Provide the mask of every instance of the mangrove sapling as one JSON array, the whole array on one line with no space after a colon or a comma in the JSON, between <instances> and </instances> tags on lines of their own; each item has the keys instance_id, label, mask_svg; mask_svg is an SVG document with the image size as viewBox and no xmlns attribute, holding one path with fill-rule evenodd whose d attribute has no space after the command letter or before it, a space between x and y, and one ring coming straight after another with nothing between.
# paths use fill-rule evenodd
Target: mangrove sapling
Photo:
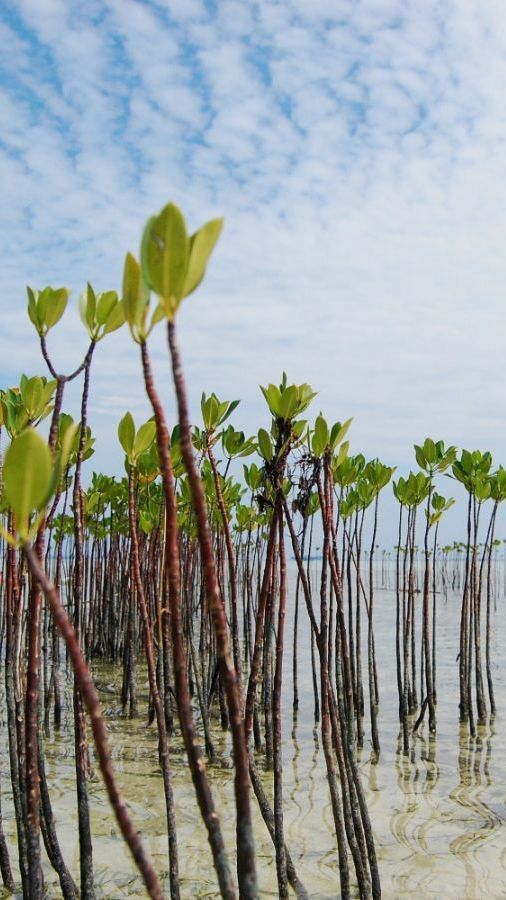
<instances>
[{"instance_id":1,"label":"mangrove sapling","mask_svg":"<svg viewBox=\"0 0 506 900\"><path fill-rule=\"evenodd\" d=\"M346 786L342 782L343 804L339 796L339 792L332 741L328 691L327 687L329 679L328 671L327 610L327 603L326 599L327 589L328 551L330 527L323 527L323 548L320 590L320 633L319 644L321 648L320 659L320 666L322 709L321 721L322 739L322 744L327 770L327 779L329 787L338 850L341 896L346 900L351 896L350 889L350 877L346 844L346 832L343 809ZM352 850L355 858L357 850L354 842ZM321 513L324 517L328 517L328 509ZM336 660L338 655L336 651Z\"/></svg>"},{"instance_id":2,"label":"mangrove sapling","mask_svg":"<svg viewBox=\"0 0 506 900\"><path fill-rule=\"evenodd\" d=\"M288 385L285 374L279 388L272 384L262 390L272 416L271 434L261 428L258 434L259 452L264 460L266 500L270 488L273 510L264 576L256 623L254 655L251 668L246 710L246 728L250 727L248 701L254 702L254 688L262 641L265 633L264 652L264 701L270 698L270 661L268 657L271 624L275 607L274 600L275 592L274 588L275 570L273 559L275 552L276 526L278 530L280 569L278 627L277 631L275 671L272 698L273 732L272 757L274 772L274 811L276 858L279 894L283 897L287 896L287 877L282 805L281 714L282 665L284 644L284 625L286 601L286 568L283 526L283 512L288 513L292 544L296 550L299 568L303 571L303 579L308 590L307 581L286 500L290 484L285 478L286 465L290 451L300 440L306 426L304 421L296 419L308 406L314 395L308 385ZM266 714L266 763L270 763L269 730L269 718Z\"/></svg>"},{"instance_id":3,"label":"mangrove sapling","mask_svg":"<svg viewBox=\"0 0 506 900\"><path fill-rule=\"evenodd\" d=\"M341 564L342 580L342 588L344 593L344 581L346 577L347 605L347 627L351 683L352 687L353 706L349 714L354 718L357 746L361 747L363 743L363 719L359 706L359 688L357 678L356 665L353 578L352 573L353 553L352 548L355 542L355 535L350 533L351 522L356 520L356 508L355 499L351 491L345 494L345 488L341 485L338 500L338 521L336 525L336 538L338 525L342 525ZM335 656L335 671L334 675L336 688L340 677L338 662L339 632L339 622L336 617L335 642L336 649ZM333 466L333 475L334 485L342 466Z\"/></svg>"},{"instance_id":4,"label":"mangrove sapling","mask_svg":"<svg viewBox=\"0 0 506 900\"><path fill-rule=\"evenodd\" d=\"M407 572L407 595L405 633L406 637L404 651L404 676L405 704L408 714L412 715L417 712L418 704L416 685L416 618L415 614L416 578L416 556L417 552L416 535L417 509L427 499L430 488L430 479L422 471L416 474L411 472L407 480L407 502L410 509L407 526L406 551L408 561ZM409 662L411 671L409 672Z\"/></svg>"},{"instance_id":5,"label":"mangrove sapling","mask_svg":"<svg viewBox=\"0 0 506 900\"><path fill-rule=\"evenodd\" d=\"M378 460L373 460L367 464L364 470L364 477L368 480L365 484L362 480L358 486L359 495L363 491L362 499L367 501L372 494L372 502L374 502L374 516L369 557L369 593L367 609L368 619L368 654L369 688L372 744L377 759L380 749L377 722L377 709L379 701L373 625L374 597L374 553L375 549L378 523L378 515L379 493L391 479L394 469L383 464Z\"/></svg>"},{"instance_id":6,"label":"mangrove sapling","mask_svg":"<svg viewBox=\"0 0 506 900\"><path fill-rule=\"evenodd\" d=\"M355 868L360 891L363 896L369 896L370 889L374 898L379 897L381 892L374 840L359 771L356 763L354 742L353 699L349 653L345 620L341 572L337 550L337 539L333 509L333 470L328 450L324 457L324 492L319 488L321 510L327 508L331 539L328 555L331 576L336 598L336 607L339 630L339 648L341 661L339 687L342 681L343 688L335 697L329 677L328 682L329 702L334 740L338 755L342 749L342 759L340 763L343 804L348 802L347 794L343 786L347 783L343 780L345 772L349 789L349 803L353 825L354 838L349 827L349 817L345 806L345 824L351 849L353 855L353 841L356 840L358 851L354 856ZM338 458L345 455L342 445Z\"/></svg>"},{"instance_id":7,"label":"mangrove sapling","mask_svg":"<svg viewBox=\"0 0 506 900\"><path fill-rule=\"evenodd\" d=\"M343 488L341 488L338 500L339 516L342 527L342 544L341 551L343 586L344 592L344 578L346 578L348 638L353 700L353 709L351 713L355 719L357 738L358 743L359 720L358 703L358 693L355 666L356 662L354 626L354 602L352 572L352 555L350 547L352 543L352 539L348 530L354 511L354 506L349 504L345 497ZM335 680L337 685L338 667L338 656L337 652L338 642L338 622L336 621L335 639L336 643L335 666Z\"/></svg>"},{"instance_id":8,"label":"mangrove sapling","mask_svg":"<svg viewBox=\"0 0 506 900\"><path fill-rule=\"evenodd\" d=\"M408 714L412 715L416 713L418 705L416 682L416 636L415 595L416 594L415 579L416 526L418 505L416 489L415 485L412 507L411 528L408 534L409 557L407 591L406 646L405 653L407 658L410 658L411 664L410 680L404 674L408 692L407 703ZM428 488L428 483L421 489L424 493Z\"/></svg>"},{"instance_id":9,"label":"mangrove sapling","mask_svg":"<svg viewBox=\"0 0 506 900\"><path fill-rule=\"evenodd\" d=\"M322 567L321 596L321 629L328 627L326 577L328 563L336 599L336 611L339 627L337 653L341 664L339 682L344 681L344 691L339 693L336 702L328 669L328 635L323 639L320 630L318 644L322 682L322 697L328 705L332 730L332 740L337 756L341 783L343 810L341 815L339 801L335 792L335 779L332 759L326 755L328 777L335 817L337 840L342 849L342 826L343 822L354 862L360 896L365 897L381 895L373 838L360 779L354 756L352 725L349 719L353 709L353 696L343 602L342 584L339 565L332 499L333 493L332 462L332 452L342 440L349 424L342 426L338 422L330 432L324 420L320 415L312 442L313 453L321 455L323 465L323 481L318 468L316 477L324 534L324 555ZM337 466L342 463L347 453L347 444L342 444L337 456ZM346 891L347 874L343 871L343 887ZM344 867L344 856L341 848L340 861ZM288 521L287 506L285 501L285 512Z\"/></svg>"},{"instance_id":10,"label":"mangrove sapling","mask_svg":"<svg viewBox=\"0 0 506 900\"><path fill-rule=\"evenodd\" d=\"M480 638L478 629L479 623L479 614L477 590L477 564L479 517L481 503L490 496L490 487L487 480L492 461L490 453L486 452L462 450L460 459L455 461L452 466L452 472L455 478L463 484L468 494L467 519L467 542L466 546L460 628L459 669L459 700L460 718L462 722L468 722L471 736L475 735L474 714L472 699L472 669L473 645L475 652L475 663L478 716L481 721L485 721L486 711L481 666Z\"/></svg>"},{"instance_id":11,"label":"mangrove sapling","mask_svg":"<svg viewBox=\"0 0 506 900\"><path fill-rule=\"evenodd\" d=\"M122 311L115 294L101 295L97 306L95 297L95 310L98 317L89 323L90 347L82 363L72 374L64 376L56 372L47 351L46 338L49 331L60 319L66 309L69 293L65 288L55 290L47 288L40 292L28 289L28 314L39 336L42 355L55 381L56 393L49 435L49 448L53 451L57 444L64 387L84 371L86 383L95 343L107 333L116 329L123 323ZM30 597L29 612L28 680L27 687L26 712L27 771L29 804L28 813L28 829L35 851L29 855L33 869L40 864L38 853L38 812L40 781L44 779L44 763L42 742L39 736L38 720L40 701L40 626L41 596L37 582L33 581ZM69 885L69 876L62 859L55 832L48 791L44 784L43 799L43 813L46 819L44 833L46 844L51 862L58 872L65 895L73 896L73 887ZM34 379L23 385L20 392L27 404L29 422L33 422L36 405L44 402L44 393ZM40 525L35 546L35 551L41 562L44 554L45 529L51 527L56 511L61 491L58 484L51 509ZM81 426L80 452L82 458L88 435L85 421ZM37 876L32 872L33 890L37 891Z\"/></svg>"},{"instance_id":12,"label":"mangrove sapling","mask_svg":"<svg viewBox=\"0 0 506 900\"><path fill-rule=\"evenodd\" d=\"M426 668L427 672L427 659L429 655L431 671L430 690L429 694L429 679L426 680L427 698L430 717L430 711L431 703L428 698L431 697L433 708L437 703L436 672L436 627L437 605L436 599L437 595L437 576L436 572L437 540L439 525L442 516L455 502L453 498L447 499L434 492L431 499L431 510L427 510L430 528L434 527L434 534L432 552L432 647L425 651ZM428 625L423 635L424 646L428 636ZM424 583L424 592L430 593L430 585ZM435 731L435 711L432 724ZM429 730L431 730L429 721Z\"/></svg>"},{"instance_id":13,"label":"mangrove sapling","mask_svg":"<svg viewBox=\"0 0 506 900\"><path fill-rule=\"evenodd\" d=\"M365 706L362 669L361 606L361 576L362 544L365 514L365 508L359 504L359 499L355 489L353 489L348 499L352 502L355 509L355 526L354 531L356 552L355 557L355 598L356 602L355 615L355 636L356 662L355 666L357 683L356 691L358 699L357 732L357 743L359 748L363 748L364 734L364 724ZM353 544L349 544L350 552Z\"/></svg>"},{"instance_id":14,"label":"mangrove sapling","mask_svg":"<svg viewBox=\"0 0 506 900\"><path fill-rule=\"evenodd\" d=\"M268 535L266 553L264 562L262 580L255 619L255 624L252 656L248 684L246 694L244 724L245 735L248 742L251 733L256 705L256 687L261 678L261 657L264 638L265 616L269 595L275 556L275 551L279 512L277 506L273 511Z\"/></svg>"},{"instance_id":15,"label":"mangrove sapling","mask_svg":"<svg viewBox=\"0 0 506 900\"><path fill-rule=\"evenodd\" d=\"M197 737L192 713L184 639L181 602L181 581L174 471L170 454L170 437L163 408L155 387L147 345L147 337L154 325L164 317L163 307L158 306L148 325L147 318L149 311L149 293L143 280L140 265L129 253L126 258L123 285L123 296L127 321L134 341L140 345L143 376L146 392L152 407L156 426L156 436L163 487L166 515L166 559L174 676L174 682L180 725L200 811L207 830L221 893L228 900L236 897L236 890L231 874L220 825Z\"/></svg>"},{"instance_id":16,"label":"mangrove sapling","mask_svg":"<svg viewBox=\"0 0 506 900\"><path fill-rule=\"evenodd\" d=\"M488 545L484 551L484 559L486 551L487 561L486 590L486 641L485 645L486 659L486 670L491 716L494 717L496 713L496 708L493 684L491 657L491 609L492 587L492 555L495 544L494 537L497 512L499 504L506 500L506 471L501 467L490 477L491 497L494 503L489 526Z\"/></svg>"},{"instance_id":17,"label":"mangrove sapling","mask_svg":"<svg viewBox=\"0 0 506 900\"><path fill-rule=\"evenodd\" d=\"M403 651L406 641L405 627L406 615L406 565L407 555L402 544L403 511L407 502L407 496L406 481L401 477L397 483L393 482L394 495L399 502L399 513L398 536L396 550L396 667L399 719L402 727L403 747L403 753L408 756L409 750L409 742L406 699L403 683ZM401 587L401 569L403 574ZM402 568L401 565L401 553L402 555Z\"/></svg>"},{"instance_id":18,"label":"mangrove sapling","mask_svg":"<svg viewBox=\"0 0 506 900\"><path fill-rule=\"evenodd\" d=\"M361 577L362 541L365 513L365 508L355 487L365 466L365 458L361 453L353 457L345 456L341 459L334 460L332 468L332 481L340 490L336 521L333 527L337 539L337 528L340 519L343 525L343 544L347 549L347 565L343 555L343 567L347 570L349 615L348 624L350 631L353 627L353 586L355 591L355 612L354 635L349 644L350 656L350 669L353 680L353 697L356 725L356 740L358 748L363 748L364 728L363 721L365 709L362 670L361 609L361 595L367 606L367 599ZM355 570L354 585L352 583L352 562ZM351 656L354 650L354 658L352 663Z\"/></svg>"},{"instance_id":19,"label":"mangrove sapling","mask_svg":"<svg viewBox=\"0 0 506 900\"><path fill-rule=\"evenodd\" d=\"M487 707L485 696L482 663L481 632L481 580L482 572L478 565L478 553L477 551L474 566L473 591L474 597L474 636L475 678L478 724L482 725L486 723ZM476 545L478 549L478 530L481 512L483 503L491 498L491 483L489 478L478 481L475 489L476 499Z\"/></svg>"},{"instance_id":20,"label":"mangrove sapling","mask_svg":"<svg viewBox=\"0 0 506 900\"><path fill-rule=\"evenodd\" d=\"M219 436L216 432L230 416L240 401L226 401L220 402L213 392L208 399L204 393L201 399L201 408L205 431L204 436L204 449L211 466L218 507L221 515L228 561L228 576L230 596L231 618L231 629L234 663L237 674L240 681L242 668L239 635L239 628L237 604L237 581L236 560L233 546L228 513L225 504L220 476L218 470L213 448ZM223 436L223 445L228 451L229 461L234 457L244 457L254 452L255 447L252 441L246 442L243 434L232 429L227 429Z\"/></svg>"},{"instance_id":21,"label":"mangrove sapling","mask_svg":"<svg viewBox=\"0 0 506 900\"><path fill-rule=\"evenodd\" d=\"M171 897L176 900L180 897L179 886L178 856L176 826L172 780L165 715L158 687L156 675L156 666L151 623L146 602L143 579L141 575L135 494L138 460L147 452L154 441L157 427L153 421L147 422L136 431L134 420L130 413L126 413L119 425L118 435L127 459L129 478L129 520L131 544L132 573L143 625L146 658L151 696L155 710L159 739L159 761L163 777L167 821L168 837L170 884Z\"/></svg>"},{"instance_id":22,"label":"mangrove sapling","mask_svg":"<svg viewBox=\"0 0 506 900\"><path fill-rule=\"evenodd\" d=\"M219 589L204 493L192 446L189 414L185 383L175 331L175 316L182 299L192 293L203 278L208 259L221 232L222 220L215 220L206 224L192 238L188 237L183 216L174 204L169 204L158 216L149 220L144 233L142 251L142 270L147 284L158 294L164 315L168 320L167 332L181 433L181 449L192 495L207 595L214 625L221 677L226 697L231 729L235 769L235 794L237 813L237 863L240 891L245 898L256 897L258 893L256 875L254 842L251 822L249 768L248 755L244 731L241 691L237 673L230 654L227 622L222 598Z\"/></svg>"},{"instance_id":23,"label":"mangrove sapling","mask_svg":"<svg viewBox=\"0 0 506 900\"><path fill-rule=\"evenodd\" d=\"M261 695L264 729L264 746L265 766L267 770L272 771L274 762L272 702L273 698L273 649L274 627L274 613L277 594L277 569L274 565L271 573L265 613L264 632L264 637L262 649L262 671L263 675L261 683L262 690ZM275 555L278 549L276 545Z\"/></svg>"},{"instance_id":24,"label":"mangrove sapling","mask_svg":"<svg viewBox=\"0 0 506 900\"><path fill-rule=\"evenodd\" d=\"M274 808L275 828L276 864L279 898L288 898L288 884L287 877L283 818L282 737L281 704L283 655L284 645L284 630L287 596L285 546L284 541L283 518L282 513L279 519L279 589L278 622L276 641L276 653L272 703L273 709L273 752L274 786Z\"/></svg>"},{"instance_id":25,"label":"mangrove sapling","mask_svg":"<svg viewBox=\"0 0 506 900\"><path fill-rule=\"evenodd\" d=\"M275 588L275 570L274 563L276 529L281 527L278 520L283 514L282 508L286 508L286 495L289 485L284 478L287 457L292 445L300 439L306 423L294 421L295 416L305 409L313 395L307 385L287 386L285 375L279 389L274 384L262 389L273 418L271 436L263 428L258 433L259 451L264 461L265 480L264 493L255 496L264 508L271 507L273 511L270 527L262 581L257 609L254 646L246 704L246 733L249 734L253 712L256 683L258 677L262 644L264 661L264 699L266 704L271 695L268 679L269 675L269 645ZM282 635L278 629L276 672L279 672L281 651L279 645ZM297 553L299 568L303 566L298 547L293 534L293 525L290 520L289 526ZM274 695L276 703L278 699L276 689Z\"/></svg>"},{"instance_id":26,"label":"mangrove sapling","mask_svg":"<svg viewBox=\"0 0 506 900\"><path fill-rule=\"evenodd\" d=\"M295 599L293 642L293 703L294 717L296 717L299 702L298 697L297 672L298 648L298 626L300 589L302 585L305 597L309 596L309 603L306 598L306 606L312 609L310 581L303 564L308 524L310 523L310 544L314 517L319 507L319 499L316 491L304 497L304 503L301 503L300 494L297 503L297 507L303 518L302 532L300 543L296 540L292 522L290 518L289 529L297 565L297 577ZM284 503L285 519L286 515L287 502L285 497ZM314 638L312 638L312 654L314 657Z\"/></svg>"},{"instance_id":27,"label":"mangrove sapling","mask_svg":"<svg viewBox=\"0 0 506 900\"><path fill-rule=\"evenodd\" d=\"M85 589L84 530L82 501L81 472L87 437L87 416L91 366L96 345L107 334L121 327L125 320L123 306L116 293L112 291L96 295L89 283L79 302L79 312L91 342L85 361L81 400L79 441L75 465L73 492L74 543L75 551L72 598L73 602L73 618L77 639L81 640L84 622L83 602ZM77 796L80 854L81 890L84 900L93 900L95 893L93 878L93 855L87 783L89 775L89 760L83 700L75 677L74 684L74 721L76 788Z\"/></svg>"},{"instance_id":28,"label":"mangrove sapling","mask_svg":"<svg viewBox=\"0 0 506 900\"><path fill-rule=\"evenodd\" d=\"M330 448L326 447L323 458L324 480L318 475L318 487L324 534L324 541L321 583L321 631L320 650L322 677L322 710L326 706L326 715L330 716L333 744L337 755L340 774L342 798L342 811L333 811L340 858L341 890L345 897L349 879L347 872L343 881L342 821L353 859L360 897L370 897L370 884L367 871L367 859L354 792L354 787L347 765L348 753L352 746L353 736L353 704L349 702L352 689L349 674L346 636L342 628L342 595L339 588L339 576L335 567L332 494L331 480L328 475L331 469ZM336 592L337 605L336 658L336 686L337 702L333 692L326 654L326 642L322 636L328 628L326 594L327 568L331 575L331 584ZM329 786L332 790L332 772L327 761ZM336 806L336 796L332 807ZM342 459L346 452L340 454Z\"/></svg>"},{"instance_id":29,"label":"mangrove sapling","mask_svg":"<svg viewBox=\"0 0 506 900\"><path fill-rule=\"evenodd\" d=\"M431 552L429 542L430 528L436 524L446 507L445 499L434 493L434 478L436 474L445 472L455 460L456 454L455 446L445 449L443 441L434 442L431 438L427 438L422 446L415 445L415 453L417 462L421 469L428 475L428 489L425 514L424 547L424 564L422 614L422 646L421 659L424 663L425 681L425 698L422 704L422 710L415 726L415 730L421 722L426 708L429 712L429 731L434 734L436 730L435 691L435 674L433 670L433 655L431 651L430 604L431 566L435 567L435 559Z\"/></svg>"},{"instance_id":30,"label":"mangrove sapling","mask_svg":"<svg viewBox=\"0 0 506 900\"><path fill-rule=\"evenodd\" d=\"M56 384L56 391L48 441L49 446L53 451L57 445L59 432L61 440L62 428L73 424L70 417L61 414L65 387L79 376L86 368L94 349L95 339L91 340L88 350L79 366L71 373L66 375L58 373L49 355L47 344L47 335L64 314L71 291L65 288L54 289L48 286L41 291L28 288L28 315L38 334L42 356ZM97 340L108 331L113 331L123 323L121 309L114 309L115 303L109 308L108 301L105 309L102 305L103 315L101 333L97 332L96 336ZM55 692L55 727L59 728L61 716L61 703L59 693L59 676L55 668L59 665L56 635L53 639L53 665L52 680ZM45 528L50 530L55 516L61 493L59 486L53 500L52 506L46 517ZM43 554L44 527L42 525L39 539L39 552Z\"/></svg>"},{"instance_id":31,"label":"mangrove sapling","mask_svg":"<svg viewBox=\"0 0 506 900\"><path fill-rule=\"evenodd\" d=\"M436 650L437 644L437 629L436 625L437 621L437 573L438 569L437 565L438 543L439 518L434 521L433 554L432 581L432 658L433 690L434 702L437 706L437 654ZM455 502L452 498L451 505Z\"/></svg>"}]
</instances>

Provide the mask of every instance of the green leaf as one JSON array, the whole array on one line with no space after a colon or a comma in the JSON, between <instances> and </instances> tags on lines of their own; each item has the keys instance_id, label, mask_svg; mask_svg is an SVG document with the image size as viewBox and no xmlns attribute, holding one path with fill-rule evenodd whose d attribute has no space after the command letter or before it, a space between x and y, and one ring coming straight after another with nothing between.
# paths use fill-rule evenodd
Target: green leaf
<instances>
[{"instance_id":1,"label":"green leaf","mask_svg":"<svg viewBox=\"0 0 506 900\"><path fill-rule=\"evenodd\" d=\"M80 429L79 425L73 422L72 418L68 416L68 420L60 431L58 443L59 445L59 450L56 456L56 462L46 502L56 489L68 467Z\"/></svg>"},{"instance_id":2,"label":"green leaf","mask_svg":"<svg viewBox=\"0 0 506 900\"><path fill-rule=\"evenodd\" d=\"M307 383L303 383L297 387L298 403L296 414L299 414L306 409L317 395Z\"/></svg>"},{"instance_id":3,"label":"green leaf","mask_svg":"<svg viewBox=\"0 0 506 900\"><path fill-rule=\"evenodd\" d=\"M128 253L125 259L122 292L122 297L124 305L125 318L129 326L132 337L137 343L141 343L147 338L146 325L146 319L149 307L149 289L142 274L140 265L132 254Z\"/></svg>"},{"instance_id":4,"label":"green leaf","mask_svg":"<svg viewBox=\"0 0 506 900\"><path fill-rule=\"evenodd\" d=\"M329 444L329 430L325 418L320 414L316 419L312 442L312 449L313 453L316 457L322 456Z\"/></svg>"},{"instance_id":5,"label":"green leaf","mask_svg":"<svg viewBox=\"0 0 506 900\"><path fill-rule=\"evenodd\" d=\"M123 301L117 301L110 311L106 321L102 337L117 330L125 323L125 307Z\"/></svg>"},{"instance_id":6,"label":"green leaf","mask_svg":"<svg viewBox=\"0 0 506 900\"><path fill-rule=\"evenodd\" d=\"M209 258L220 236L223 226L223 219L221 218L209 221L190 238L189 245L189 256L187 269L182 291L182 296L186 297L196 289L203 279Z\"/></svg>"},{"instance_id":7,"label":"green leaf","mask_svg":"<svg viewBox=\"0 0 506 900\"><path fill-rule=\"evenodd\" d=\"M150 420L142 425L136 433L133 446L133 453L136 458L145 452L146 452L153 442L156 434L156 427L155 422Z\"/></svg>"},{"instance_id":8,"label":"green leaf","mask_svg":"<svg viewBox=\"0 0 506 900\"><path fill-rule=\"evenodd\" d=\"M148 333L149 335L153 329L156 324L165 318L165 312L163 304L159 303L155 309L151 318Z\"/></svg>"},{"instance_id":9,"label":"green leaf","mask_svg":"<svg viewBox=\"0 0 506 900\"><path fill-rule=\"evenodd\" d=\"M434 442L431 438L427 438L424 443L423 448L423 454L428 464L431 465L436 461L437 456L437 452L436 447Z\"/></svg>"},{"instance_id":10,"label":"green leaf","mask_svg":"<svg viewBox=\"0 0 506 900\"><path fill-rule=\"evenodd\" d=\"M259 451L262 457L267 461L271 461L273 457L273 451L270 437L268 433L265 429L260 429L258 432L258 445Z\"/></svg>"},{"instance_id":11,"label":"green leaf","mask_svg":"<svg viewBox=\"0 0 506 900\"><path fill-rule=\"evenodd\" d=\"M259 386L267 402L270 411L273 417L277 418L281 417L281 392L279 388L270 383L267 387Z\"/></svg>"},{"instance_id":12,"label":"green leaf","mask_svg":"<svg viewBox=\"0 0 506 900\"><path fill-rule=\"evenodd\" d=\"M35 377L23 381L21 392L22 399L29 418L31 420L35 418L43 395L43 383L40 377L35 376Z\"/></svg>"},{"instance_id":13,"label":"green leaf","mask_svg":"<svg viewBox=\"0 0 506 900\"><path fill-rule=\"evenodd\" d=\"M83 324L89 333L87 317L88 304L87 299L87 292L83 292L79 295L78 302L78 307L80 318Z\"/></svg>"},{"instance_id":14,"label":"green leaf","mask_svg":"<svg viewBox=\"0 0 506 900\"><path fill-rule=\"evenodd\" d=\"M420 468L425 469L426 465L426 459L422 448L418 445L414 445L415 455L417 463L420 467Z\"/></svg>"},{"instance_id":15,"label":"green leaf","mask_svg":"<svg viewBox=\"0 0 506 900\"><path fill-rule=\"evenodd\" d=\"M123 275L122 296L126 321L127 321L131 330L142 323L143 312L146 302L146 298L143 294L142 287L142 277L141 268L138 262L131 253L127 253L125 259Z\"/></svg>"},{"instance_id":16,"label":"green leaf","mask_svg":"<svg viewBox=\"0 0 506 900\"><path fill-rule=\"evenodd\" d=\"M37 298L38 292L34 292L31 287L27 286L28 306L28 315L32 323L35 327L38 333L41 333L40 329L40 325L37 312Z\"/></svg>"},{"instance_id":17,"label":"green leaf","mask_svg":"<svg viewBox=\"0 0 506 900\"><path fill-rule=\"evenodd\" d=\"M221 426L230 416L240 403L240 400L233 400L235 401L226 402L226 412L220 416L219 425Z\"/></svg>"},{"instance_id":18,"label":"green leaf","mask_svg":"<svg viewBox=\"0 0 506 900\"><path fill-rule=\"evenodd\" d=\"M96 309L96 321L98 325L104 325L108 319L118 300L117 295L115 291L107 291L98 295Z\"/></svg>"},{"instance_id":19,"label":"green leaf","mask_svg":"<svg viewBox=\"0 0 506 900\"><path fill-rule=\"evenodd\" d=\"M338 422L334 424L331 430L330 443L333 449L344 440L344 436L345 437L353 420L352 416L342 424Z\"/></svg>"},{"instance_id":20,"label":"green leaf","mask_svg":"<svg viewBox=\"0 0 506 900\"><path fill-rule=\"evenodd\" d=\"M92 331L95 322L96 308L97 304L95 292L90 284L88 282L86 293L86 310L85 314L86 324L89 330Z\"/></svg>"},{"instance_id":21,"label":"green leaf","mask_svg":"<svg viewBox=\"0 0 506 900\"><path fill-rule=\"evenodd\" d=\"M34 510L40 510L46 501L52 477L52 463L50 451L45 441L34 429L28 428L12 442L6 454L3 471L5 499L14 512L18 532L23 538L28 535L29 517Z\"/></svg>"},{"instance_id":22,"label":"green leaf","mask_svg":"<svg viewBox=\"0 0 506 900\"><path fill-rule=\"evenodd\" d=\"M131 413L127 412L119 423L118 430L118 437L121 445L125 453L129 456L131 455L133 449L135 437L135 425L133 417Z\"/></svg>"},{"instance_id":23,"label":"green leaf","mask_svg":"<svg viewBox=\"0 0 506 900\"><path fill-rule=\"evenodd\" d=\"M173 318L183 294L183 286L187 268L189 245L185 221L181 212L175 204L169 203L158 216L149 220L144 233L141 250L141 268L146 281L164 302L164 309L169 319Z\"/></svg>"},{"instance_id":24,"label":"green leaf","mask_svg":"<svg viewBox=\"0 0 506 900\"><path fill-rule=\"evenodd\" d=\"M281 395L280 404L280 417L289 421L298 413L298 393L296 385L289 385Z\"/></svg>"},{"instance_id":25,"label":"green leaf","mask_svg":"<svg viewBox=\"0 0 506 900\"><path fill-rule=\"evenodd\" d=\"M45 314L45 324L48 330L56 325L57 323L62 317L66 309L70 293L68 289L64 288L60 288L55 290L51 289L51 295L48 299Z\"/></svg>"},{"instance_id":26,"label":"green leaf","mask_svg":"<svg viewBox=\"0 0 506 900\"><path fill-rule=\"evenodd\" d=\"M339 467L343 463L347 456L349 448L349 442L345 441L340 446L336 456L334 466Z\"/></svg>"}]
</instances>

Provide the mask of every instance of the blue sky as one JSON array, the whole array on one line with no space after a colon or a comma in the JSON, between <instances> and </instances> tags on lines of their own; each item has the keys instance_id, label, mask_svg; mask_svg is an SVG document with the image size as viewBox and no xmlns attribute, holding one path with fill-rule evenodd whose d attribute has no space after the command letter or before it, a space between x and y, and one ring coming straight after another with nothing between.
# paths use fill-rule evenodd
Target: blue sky
<instances>
[{"instance_id":1,"label":"blue sky","mask_svg":"<svg viewBox=\"0 0 506 900\"><path fill-rule=\"evenodd\" d=\"M139 2L135 0L19 0L0 8L0 136L2 247L0 322L0 385L44 369L25 312L24 285L67 284L77 296L87 279L99 290L119 287L125 251L136 251L143 221L171 198L184 209L192 229L211 216L224 215L227 223L205 283L180 312L181 342L196 415L201 390L241 399L236 424L253 430L266 422L258 384L277 379L284 368L292 380L309 381L320 394L314 404L333 420L353 415L352 448L403 467L415 464L411 446L429 434L460 446L489 448L505 464L504 379L506 260L506 18L500 2L371 0L303 0ZM123 330L98 349L91 403L92 422L98 438L95 464L114 471L121 463L111 432L127 407L140 419L148 413L139 378L138 353ZM72 369L86 344L74 306L50 338L59 369ZM157 372L170 416L173 406L162 332L152 339Z\"/></svg>"}]
</instances>

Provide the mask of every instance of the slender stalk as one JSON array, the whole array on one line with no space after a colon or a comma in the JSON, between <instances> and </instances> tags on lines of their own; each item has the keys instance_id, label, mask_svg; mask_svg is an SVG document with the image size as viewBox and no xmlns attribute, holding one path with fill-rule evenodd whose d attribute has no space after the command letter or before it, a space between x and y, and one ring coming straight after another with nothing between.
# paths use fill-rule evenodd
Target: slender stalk
<instances>
[{"instance_id":1,"label":"slender stalk","mask_svg":"<svg viewBox=\"0 0 506 900\"><path fill-rule=\"evenodd\" d=\"M204 494L199 472L193 453L189 415L184 378L176 336L174 322L168 322L168 338L181 432L181 451L188 476L195 514L208 600L214 625L221 674L226 695L231 728L235 768L235 794L237 813L237 863L240 893L246 900L258 897L253 829L251 820L249 764L243 717L240 685L229 647L228 629L224 607L217 580L215 562Z\"/></svg>"},{"instance_id":2,"label":"slender stalk","mask_svg":"<svg viewBox=\"0 0 506 900\"><path fill-rule=\"evenodd\" d=\"M226 900L235 900L237 893L230 870L218 815L216 811L194 725L188 681L181 606L181 586L177 515L173 469L169 451L170 441L164 411L155 388L147 346L144 341L141 345L142 366L146 392L152 406L156 424L157 446L163 483L167 522L166 539L167 565L169 588L169 603L176 699L181 729L198 803L207 831L221 893Z\"/></svg>"}]
</instances>

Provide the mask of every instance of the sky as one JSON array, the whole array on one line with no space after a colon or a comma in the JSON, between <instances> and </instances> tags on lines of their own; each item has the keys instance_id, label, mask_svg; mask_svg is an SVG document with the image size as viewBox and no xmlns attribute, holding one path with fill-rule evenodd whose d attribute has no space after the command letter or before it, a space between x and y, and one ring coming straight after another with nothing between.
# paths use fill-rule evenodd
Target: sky
<instances>
[{"instance_id":1,"label":"sky","mask_svg":"<svg viewBox=\"0 0 506 900\"><path fill-rule=\"evenodd\" d=\"M125 252L137 252L144 221L172 199L184 210L191 232L211 217L224 215L226 224L202 287L181 306L178 326L194 421L198 422L201 391L241 401L233 423L251 433L269 421L258 385L278 380L285 369L291 382L309 382L318 393L312 409L333 421L354 417L350 448L405 470L415 466L413 446L429 435L460 447L491 449L496 463L506 464L504 377L506 262L506 18L501 0L335 0L159 0L18 0L0 5L0 179L2 183L0 297L0 387L18 382L20 372L44 373L36 336L27 318L25 286L67 285L74 299L48 341L57 369L72 370L83 356L87 340L77 313L77 296L89 280L97 291L120 288ZM139 422L150 415L141 382L138 350L124 328L97 347L89 412L97 441L93 467L120 472L122 453L116 439L116 424L128 408ZM158 382L171 422L175 414L163 328L150 340ZM69 410L76 412L76 392L69 394Z\"/></svg>"}]
</instances>

